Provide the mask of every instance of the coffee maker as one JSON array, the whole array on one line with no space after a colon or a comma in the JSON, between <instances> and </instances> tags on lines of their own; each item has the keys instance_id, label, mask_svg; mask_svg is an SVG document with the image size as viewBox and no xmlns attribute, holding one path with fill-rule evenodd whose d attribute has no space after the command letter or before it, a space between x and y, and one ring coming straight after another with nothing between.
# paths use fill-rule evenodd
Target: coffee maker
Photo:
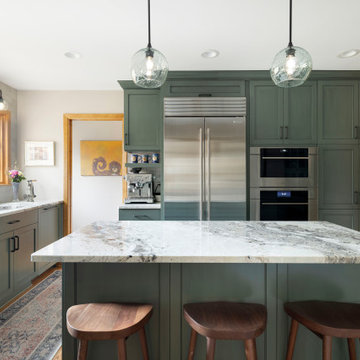
<instances>
[{"instance_id":1,"label":"coffee maker","mask_svg":"<svg viewBox=\"0 0 360 360\"><path fill-rule=\"evenodd\" d=\"M126 174L127 188L128 197L125 199L125 203L153 203L154 201L153 189L152 174L143 173L139 173L135 174Z\"/></svg>"}]
</instances>

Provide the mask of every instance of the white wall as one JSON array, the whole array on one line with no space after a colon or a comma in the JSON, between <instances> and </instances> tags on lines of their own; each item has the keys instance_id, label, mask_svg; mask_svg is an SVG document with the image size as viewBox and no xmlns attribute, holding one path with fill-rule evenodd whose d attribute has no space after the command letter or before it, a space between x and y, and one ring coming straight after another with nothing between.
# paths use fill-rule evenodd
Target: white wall
<instances>
[{"instance_id":1,"label":"white wall","mask_svg":"<svg viewBox=\"0 0 360 360\"><path fill-rule=\"evenodd\" d=\"M123 113L123 93L119 86L119 91L18 91L18 110L17 143L18 165L24 172L27 179L36 179L35 190L38 199L63 199L63 113ZM24 141L32 140L55 141L55 167L24 167ZM27 185L23 182L23 191ZM102 207L100 203L98 209L100 212Z\"/></svg>"},{"instance_id":2,"label":"white wall","mask_svg":"<svg viewBox=\"0 0 360 360\"><path fill-rule=\"evenodd\" d=\"M81 176L80 172L81 168L80 153L80 140L122 140L122 123L113 121L104 121L99 122L95 121L73 121L73 159L72 218L72 231L76 230L80 227L97 220L118 220L118 208L122 200L122 176Z\"/></svg>"},{"instance_id":3,"label":"white wall","mask_svg":"<svg viewBox=\"0 0 360 360\"><path fill-rule=\"evenodd\" d=\"M24 172L27 179L36 179L35 188L36 199L63 199L64 150L63 127L63 113L124 113L123 93L119 86L119 91L18 91L17 142L18 165ZM32 140L55 141L55 166L49 167L24 167L24 140ZM91 209L94 213L94 217L107 211L106 206L100 201ZM76 203L72 205L78 209L80 203L88 201L89 193L83 198L76 195ZM99 189L107 184L108 179L102 177L98 185ZM76 223L78 220L76 215L82 216L78 210L74 214ZM26 181L22 185L22 190L26 192ZM85 206L80 210L82 211L87 207ZM120 131L118 139L122 135ZM112 211L116 214L116 209Z\"/></svg>"},{"instance_id":4,"label":"white wall","mask_svg":"<svg viewBox=\"0 0 360 360\"><path fill-rule=\"evenodd\" d=\"M17 161L17 135L16 137L17 131L17 91L9 86L5 84L0 82L0 88L2 91L3 98L8 104L8 109L11 114L11 140L10 144L11 148L10 155L10 159L11 165L14 165L14 161ZM0 202L6 202L11 201L12 195L11 186L5 185L0 185Z\"/></svg>"}]
</instances>

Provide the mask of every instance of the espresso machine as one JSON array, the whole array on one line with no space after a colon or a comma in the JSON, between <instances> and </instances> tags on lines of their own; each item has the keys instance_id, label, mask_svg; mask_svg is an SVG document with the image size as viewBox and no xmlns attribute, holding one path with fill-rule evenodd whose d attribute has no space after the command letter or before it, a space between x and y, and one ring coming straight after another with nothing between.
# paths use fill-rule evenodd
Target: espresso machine
<instances>
[{"instance_id":1,"label":"espresso machine","mask_svg":"<svg viewBox=\"0 0 360 360\"><path fill-rule=\"evenodd\" d=\"M125 198L125 203L154 203L153 187L152 174L142 173L132 173L126 175L127 187L127 191L128 195L126 199Z\"/></svg>"}]
</instances>

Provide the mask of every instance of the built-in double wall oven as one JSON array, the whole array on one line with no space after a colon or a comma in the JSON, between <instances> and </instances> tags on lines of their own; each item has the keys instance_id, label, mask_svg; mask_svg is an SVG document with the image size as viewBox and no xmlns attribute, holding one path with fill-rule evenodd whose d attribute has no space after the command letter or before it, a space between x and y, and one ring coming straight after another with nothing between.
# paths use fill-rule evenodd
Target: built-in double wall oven
<instances>
[{"instance_id":1,"label":"built-in double wall oven","mask_svg":"<svg viewBox=\"0 0 360 360\"><path fill-rule=\"evenodd\" d=\"M253 147L250 150L250 220L257 220L301 221L312 220L317 220L318 216L317 193L317 148L313 147L302 148L298 147L285 148L277 147L269 147L265 148Z\"/></svg>"}]
</instances>

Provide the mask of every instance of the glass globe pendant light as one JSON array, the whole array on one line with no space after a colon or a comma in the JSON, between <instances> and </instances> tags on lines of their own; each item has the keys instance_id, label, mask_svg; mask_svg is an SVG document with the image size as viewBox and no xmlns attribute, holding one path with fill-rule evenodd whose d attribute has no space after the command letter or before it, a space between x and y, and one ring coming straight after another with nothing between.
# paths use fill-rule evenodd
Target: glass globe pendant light
<instances>
[{"instance_id":1,"label":"glass globe pendant light","mask_svg":"<svg viewBox=\"0 0 360 360\"><path fill-rule=\"evenodd\" d=\"M150 0L148 0L148 43L147 47L140 50L134 54L132 58L131 71L131 75L133 80L135 84L143 88L157 88L161 86L165 82L169 68L168 63L164 55L159 51L153 48L151 44L150 12Z\"/></svg>"},{"instance_id":2,"label":"glass globe pendant light","mask_svg":"<svg viewBox=\"0 0 360 360\"><path fill-rule=\"evenodd\" d=\"M3 111L8 109L8 105L6 101L3 98L2 94L2 90L0 90L0 111Z\"/></svg>"},{"instance_id":3,"label":"glass globe pendant light","mask_svg":"<svg viewBox=\"0 0 360 360\"><path fill-rule=\"evenodd\" d=\"M286 88L295 87L303 84L309 76L312 69L312 61L311 56L304 48L293 46L292 41L292 0L290 0L290 8L289 31L289 42L288 47L277 53L273 61L270 71L271 77L276 86Z\"/></svg>"}]
</instances>

